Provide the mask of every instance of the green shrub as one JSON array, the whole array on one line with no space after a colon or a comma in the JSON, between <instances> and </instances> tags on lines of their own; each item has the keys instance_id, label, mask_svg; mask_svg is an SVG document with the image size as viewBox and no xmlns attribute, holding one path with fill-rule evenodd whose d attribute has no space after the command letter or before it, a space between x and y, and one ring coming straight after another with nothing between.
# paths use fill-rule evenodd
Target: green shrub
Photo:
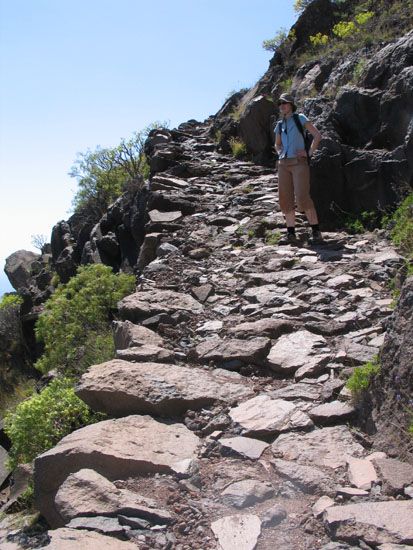
<instances>
[{"instance_id":1,"label":"green shrub","mask_svg":"<svg viewBox=\"0 0 413 550\"><path fill-rule=\"evenodd\" d=\"M229 141L232 153L234 157L239 158L245 156L247 152L246 144L241 140L236 138L232 137Z\"/></svg>"},{"instance_id":2,"label":"green shrub","mask_svg":"<svg viewBox=\"0 0 413 550\"><path fill-rule=\"evenodd\" d=\"M351 392L354 397L360 396L363 392L367 391L373 378L380 373L380 364L377 355L372 360L359 367L356 367L353 373L348 380L346 386Z\"/></svg>"},{"instance_id":3,"label":"green shrub","mask_svg":"<svg viewBox=\"0 0 413 550\"><path fill-rule=\"evenodd\" d=\"M385 223L393 225L390 233L392 241L399 248L401 252L409 258L413 258L413 193L410 193L402 202L395 211L392 216L386 218Z\"/></svg>"},{"instance_id":4,"label":"green shrub","mask_svg":"<svg viewBox=\"0 0 413 550\"><path fill-rule=\"evenodd\" d=\"M277 245L281 237L281 233L279 231L275 230L266 230L264 240L266 244L271 245Z\"/></svg>"},{"instance_id":5,"label":"green shrub","mask_svg":"<svg viewBox=\"0 0 413 550\"><path fill-rule=\"evenodd\" d=\"M4 294L1 299L0 302L0 309L4 309L8 308L12 306L19 306L23 303L23 299L17 294L10 293L8 294Z\"/></svg>"},{"instance_id":6,"label":"green shrub","mask_svg":"<svg viewBox=\"0 0 413 550\"><path fill-rule=\"evenodd\" d=\"M93 413L89 407L75 395L72 381L66 378L53 380L43 391L20 403L13 412L8 412L4 420L6 432L12 442L12 446L9 455L9 466L14 469L18 464L32 461L38 455L53 447L60 439L74 430L102 419L105 415Z\"/></svg>"},{"instance_id":7,"label":"green shrub","mask_svg":"<svg viewBox=\"0 0 413 550\"><path fill-rule=\"evenodd\" d=\"M329 39L328 35L323 34L320 32L315 35L310 35L309 38L310 42L314 47L323 46L327 44Z\"/></svg>"},{"instance_id":8,"label":"green shrub","mask_svg":"<svg viewBox=\"0 0 413 550\"><path fill-rule=\"evenodd\" d=\"M36 363L35 368L44 373L52 369L57 369L64 374L76 375L81 373L93 363L101 362L112 357L114 352L110 329L111 314L120 299L133 292L135 285L134 275L114 274L111 267L99 264L78 267L77 274L66 285L60 285L46 303L44 312L40 315L35 327L36 338L45 344L44 353Z\"/></svg>"}]
</instances>

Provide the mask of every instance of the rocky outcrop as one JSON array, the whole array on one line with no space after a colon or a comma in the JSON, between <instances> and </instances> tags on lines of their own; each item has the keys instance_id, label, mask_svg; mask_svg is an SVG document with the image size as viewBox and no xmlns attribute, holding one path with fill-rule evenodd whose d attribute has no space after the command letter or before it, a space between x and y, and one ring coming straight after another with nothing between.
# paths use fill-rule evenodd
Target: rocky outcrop
<instances>
[{"instance_id":1,"label":"rocky outcrop","mask_svg":"<svg viewBox=\"0 0 413 550\"><path fill-rule=\"evenodd\" d=\"M373 417L375 421L377 446L392 455L396 447L413 465L413 454L411 448L411 435L407 432L412 420L410 412L412 404L411 398L413 391L413 375L411 365L411 358L413 351L413 322L412 318L413 302L413 277L409 277L403 286L399 300L392 316L389 321L386 337L380 353L381 371L373 386ZM395 431L395 422L399 429Z\"/></svg>"},{"instance_id":2,"label":"rocky outcrop","mask_svg":"<svg viewBox=\"0 0 413 550\"><path fill-rule=\"evenodd\" d=\"M115 420L107 420L78 430L63 438L57 446L36 458L34 473L36 506L52 527L62 526L64 522L56 507L55 499L58 489L69 474L83 468L90 468L109 479L125 479L131 476L160 472L173 472L182 476L188 475L199 442L197 437L181 424L173 424L169 425L158 422L148 416L139 416L135 415ZM146 444L150 439L151 445Z\"/></svg>"},{"instance_id":3,"label":"rocky outcrop","mask_svg":"<svg viewBox=\"0 0 413 550\"><path fill-rule=\"evenodd\" d=\"M305 49L309 35L328 32L341 16L345 18L346 3L334 6L326 0L313 1L292 28L296 34L295 40L277 50L266 73L252 88L233 98L232 110L239 112L239 122L230 118L228 108L219 110L213 118L215 128L221 131L221 147L225 140L235 135L244 141L255 162L270 166L274 161L274 153L271 147L274 141L273 125L278 116L277 99L285 82L292 78L291 91L299 103L301 109L320 130L323 137L318 151L312 161L312 194L322 221L333 226L343 211L357 213L374 210L394 204L401 192L394 187L394 182L403 182L408 188L413 186L413 128L411 119L413 69L412 65L413 31L386 45L360 49L338 58L332 55L297 66L296 58ZM359 78L355 78L355 71L363 63L363 69Z\"/></svg>"},{"instance_id":4,"label":"rocky outcrop","mask_svg":"<svg viewBox=\"0 0 413 550\"><path fill-rule=\"evenodd\" d=\"M220 548L266 548L321 549L376 547L383 541L409 540L405 519L413 492L409 466L383 453L371 453L372 438L357 428L359 405L351 402L344 382L357 366L376 355L385 338L387 328L401 332L407 324L408 299L396 326L389 285L403 259L392 249L383 231L354 236L336 232L325 233L325 243L311 246L302 217L298 216L298 246L271 244L270 235L284 226L277 199L277 176L272 169L218 153L209 138L211 120L201 123L191 120L174 130L152 132L153 148L147 154L157 156L150 182L164 198L151 203L152 191L148 188L148 230L137 258L137 289L118 304L113 330L117 359L89 367L77 386L77 394L94 408L116 416L73 432L35 460L34 474L36 502L49 527L65 526L79 541L89 531L116 542L132 542L136 547L216 550ZM0 545L11 528L8 517L0 522ZM376 516L364 512L372 505L379 505ZM391 522L383 527L385 513L392 512ZM395 349L391 364L396 365L400 354ZM41 534L52 539L60 529ZM197 206L193 211L184 201Z\"/></svg>"}]
</instances>

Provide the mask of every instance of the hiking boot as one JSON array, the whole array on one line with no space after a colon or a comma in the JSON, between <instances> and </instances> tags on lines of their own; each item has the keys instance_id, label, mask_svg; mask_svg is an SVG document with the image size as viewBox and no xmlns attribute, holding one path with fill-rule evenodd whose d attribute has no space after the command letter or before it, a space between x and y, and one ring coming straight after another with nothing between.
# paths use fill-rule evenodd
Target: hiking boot
<instances>
[{"instance_id":1,"label":"hiking boot","mask_svg":"<svg viewBox=\"0 0 413 550\"><path fill-rule=\"evenodd\" d=\"M313 244L319 244L324 242L323 239L321 232L318 230L314 231L313 232L310 241Z\"/></svg>"},{"instance_id":2,"label":"hiking boot","mask_svg":"<svg viewBox=\"0 0 413 550\"><path fill-rule=\"evenodd\" d=\"M298 244L298 240L296 235L292 233L287 233L287 234L283 236L280 240L278 244L291 244L295 245Z\"/></svg>"}]
</instances>

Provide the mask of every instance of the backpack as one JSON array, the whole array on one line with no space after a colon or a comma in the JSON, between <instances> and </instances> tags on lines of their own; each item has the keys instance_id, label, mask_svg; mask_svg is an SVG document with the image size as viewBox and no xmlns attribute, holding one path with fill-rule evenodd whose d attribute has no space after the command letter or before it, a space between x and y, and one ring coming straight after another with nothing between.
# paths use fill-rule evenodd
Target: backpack
<instances>
[{"instance_id":1,"label":"backpack","mask_svg":"<svg viewBox=\"0 0 413 550\"><path fill-rule=\"evenodd\" d=\"M293 119L297 127L303 138L304 142L304 147L306 151L307 155L307 161L310 165L310 160L309 151L311 144L313 140L313 137L310 132L303 127L297 113L293 113ZM278 121L277 126L276 124L275 132L281 133L282 121Z\"/></svg>"}]
</instances>

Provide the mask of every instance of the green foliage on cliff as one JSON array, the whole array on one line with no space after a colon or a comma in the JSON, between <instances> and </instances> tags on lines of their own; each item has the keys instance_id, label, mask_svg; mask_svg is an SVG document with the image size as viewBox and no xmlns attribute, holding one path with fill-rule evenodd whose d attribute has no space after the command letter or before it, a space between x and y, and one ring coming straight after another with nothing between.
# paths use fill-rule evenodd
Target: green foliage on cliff
<instances>
[{"instance_id":1,"label":"green foliage on cliff","mask_svg":"<svg viewBox=\"0 0 413 550\"><path fill-rule=\"evenodd\" d=\"M12 446L9 455L9 466L14 469L18 464L29 462L38 455L53 447L61 438L78 428L95 422L105 417L101 414L93 413L86 404L75 395L72 381L66 378L53 380L40 394L36 394L17 405L14 411L8 412L4 420L6 432L12 442Z\"/></svg>"},{"instance_id":2,"label":"green foliage on cliff","mask_svg":"<svg viewBox=\"0 0 413 550\"><path fill-rule=\"evenodd\" d=\"M135 285L134 275L114 274L110 267L100 264L93 264L79 267L76 274L66 285L60 285L46 303L44 312L40 315L35 328L36 338L44 343L45 351L41 358L36 362L35 367L44 373L54 368L64 374L79 374L92 364L110 359L114 353L110 324L111 313L116 307L117 302L125 296L133 292Z\"/></svg>"},{"instance_id":3,"label":"green foliage on cliff","mask_svg":"<svg viewBox=\"0 0 413 550\"><path fill-rule=\"evenodd\" d=\"M0 302L0 309L4 309L15 306L20 306L23 302L23 300L19 295L10 293L11 294L4 294L1 299Z\"/></svg>"},{"instance_id":4,"label":"green foliage on cliff","mask_svg":"<svg viewBox=\"0 0 413 550\"><path fill-rule=\"evenodd\" d=\"M363 392L367 391L369 387L371 382L376 375L380 373L381 367L377 355L372 360L359 367L356 367L353 373L348 380L346 386L351 392L354 397L359 397Z\"/></svg>"},{"instance_id":5,"label":"green foliage on cliff","mask_svg":"<svg viewBox=\"0 0 413 550\"><path fill-rule=\"evenodd\" d=\"M390 232L391 238L393 242L408 259L413 259L413 193L410 193L400 204L391 217L387 217L385 221L386 224L392 226Z\"/></svg>"},{"instance_id":6,"label":"green foliage on cliff","mask_svg":"<svg viewBox=\"0 0 413 550\"><path fill-rule=\"evenodd\" d=\"M96 147L95 152L89 149L84 153L78 153L77 157L69 172L70 176L76 178L78 183L78 189L74 197L72 205L76 212L86 208L100 217L104 214L110 204L123 193L128 183L140 178L149 178L149 166L144 151L144 143L150 131L155 128L168 126L168 122L154 122L141 131L133 133L130 139L121 139L119 146L108 148Z\"/></svg>"}]
</instances>

